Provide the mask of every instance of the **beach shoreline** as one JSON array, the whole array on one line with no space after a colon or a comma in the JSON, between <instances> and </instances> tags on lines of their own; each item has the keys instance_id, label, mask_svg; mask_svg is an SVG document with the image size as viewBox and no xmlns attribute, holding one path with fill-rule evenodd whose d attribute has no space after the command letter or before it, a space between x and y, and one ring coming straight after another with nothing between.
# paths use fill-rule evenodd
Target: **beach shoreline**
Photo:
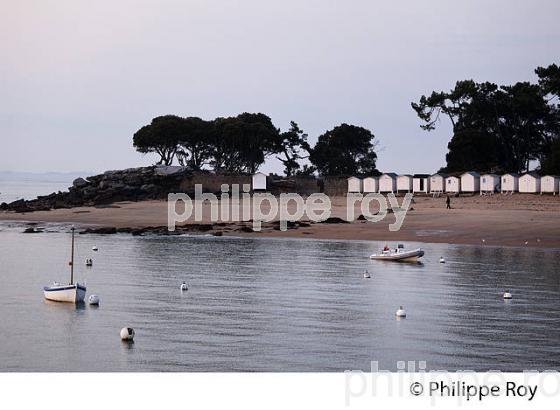
<instances>
[{"instance_id":1,"label":"beach shoreline","mask_svg":"<svg viewBox=\"0 0 560 410\"><path fill-rule=\"evenodd\" d=\"M392 242L405 241L459 244L481 244L501 246L536 246L546 248L560 248L560 198L552 196L518 195L509 196L497 195L485 196L476 196L452 198L452 210L445 210L445 198L415 197L400 230L395 232L389 231L389 225L395 222L395 217L390 214L380 222L374 223L362 220L356 220L352 222L296 224L285 231L280 230L277 223L264 223L260 232L252 232L252 222L211 222L209 202L203 205L202 221L191 220L178 226L179 231L203 231L210 234L230 236L297 237L313 239L355 240L371 240ZM135 230L140 234L151 231L162 231L167 225L167 201L150 200L138 202L122 202L100 207L83 207L26 213L0 212L0 221L59 223L73 223L86 228L115 228L124 232ZM331 217L346 219L347 211L347 198L333 196ZM362 215L359 205L355 205L354 216Z\"/></svg>"}]
</instances>

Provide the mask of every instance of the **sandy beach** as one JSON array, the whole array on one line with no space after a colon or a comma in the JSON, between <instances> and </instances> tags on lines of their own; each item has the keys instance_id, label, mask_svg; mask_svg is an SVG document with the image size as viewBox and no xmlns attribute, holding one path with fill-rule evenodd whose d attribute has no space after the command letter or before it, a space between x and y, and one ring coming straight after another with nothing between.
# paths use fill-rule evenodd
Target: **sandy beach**
<instances>
[{"instance_id":1,"label":"sandy beach","mask_svg":"<svg viewBox=\"0 0 560 410\"><path fill-rule=\"evenodd\" d=\"M242 222L213 225L225 235L248 236L253 235L283 237L300 237L324 239L342 239L394 241L413 241L443 243L521 246L535 246L553 248L560 248L560 196L515 195L511 196L498 195L488 196L477 196L453 198L451 210L445 210L445 198L416 197L399 232L389 232L388 225L394 223L396 217L389 215L379 223L357 220L350 223L314 223L309 226L281 231L269 224L263 225L261 232L248 232L240 230L241 226L252 226ZM123 202L103 207L85 207L26 213L0 212L0 219L5 221L58 222L74 223L86 227L142 228L167 225L167 201L143 201L139 202ZM346 219L347 207L346 197L334 197L332 201L332 216ZM195 223L211 223L209 202L203 205L203 219ZM360 215L361 211L356 204L355 215Z\"/></svg>"}]
</instances>

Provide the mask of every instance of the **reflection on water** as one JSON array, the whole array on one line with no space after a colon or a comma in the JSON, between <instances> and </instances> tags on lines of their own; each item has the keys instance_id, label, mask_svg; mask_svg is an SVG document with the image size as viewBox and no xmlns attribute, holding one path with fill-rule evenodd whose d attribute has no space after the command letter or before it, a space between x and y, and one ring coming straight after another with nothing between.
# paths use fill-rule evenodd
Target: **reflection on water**
<instances>
[{"instance_id":1,"label":"reflection on water","mask_svg":"<svg viewBox=\"0 0 560 410\"><path fill-rule=\"evenodd\" d=\"M21 234L21 228L0 227L0 315L0 371L338 371L350 369L370 370L370 361L378 360L380 369L395 370L397 361L426 361L428 369L510 370L560 368L560 282L557 266L560 251L523 248L504 248L421 244L426 251L423 264L402 264L369 260L367 256L383 244L373 242L211 237L148 237L78 235L77 268L79 279L87 281L88 293L100 295L100 306L60 304L43 300L42 286L54 280L67 281L66 263L69 256L69 235L60 233ZM121 343L119 336L121 327L134 327L136 344ZM396 321L395 312L399 305L405 306L408 318ZM94 258L94 267L86 270L82 264L86 257ZM508 288L515 297L510 301L503 301L502 294ZM186 280L190 290L181 293L180 284ZM372 279L363 279L363 270L368 269ZM99 246L99 253L90 252L93 245ZM446 264L438 263L439 256L445 256Z\"/></svg>"}]
</instances>

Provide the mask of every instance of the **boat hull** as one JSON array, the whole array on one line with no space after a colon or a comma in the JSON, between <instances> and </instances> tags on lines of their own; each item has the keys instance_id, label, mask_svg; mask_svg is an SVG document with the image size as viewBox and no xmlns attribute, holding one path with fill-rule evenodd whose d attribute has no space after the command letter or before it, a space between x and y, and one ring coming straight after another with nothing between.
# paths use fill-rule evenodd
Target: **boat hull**
<instances>
[{"instance_id":1,"label":"boat hull","mask_svg":"<svg viewBox=\"0 0 560 410\"><path fill-rule=\"evenodd\" d=\"M78 284L72 285L48 286L44 287L44 295L45 299L58 302L76 303L80 303L84 301L86 293L86 287L82 285Z\"/></svg>"},{"instance_id":2,"label":"boat hull","mask_svg":"<svg viewBox=\"0 0 560 410\"><path fill-rule=\"evenodd\" d=\"M395 253L381 254L374 254L370 256L370 259L377 260L393 261L402 262L417 262L419 258L420 258L424 255L424 251L420 249L416 249L414 250Z\"/></svg>"}]
</instances>

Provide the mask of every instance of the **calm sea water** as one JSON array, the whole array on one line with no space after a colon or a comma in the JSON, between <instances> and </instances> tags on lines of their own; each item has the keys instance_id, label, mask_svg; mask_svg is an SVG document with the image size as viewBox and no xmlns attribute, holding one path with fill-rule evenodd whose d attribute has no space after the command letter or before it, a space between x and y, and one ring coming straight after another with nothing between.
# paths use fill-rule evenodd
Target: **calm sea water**
<instances>
[{"instance_id":1,"label":"calm sea water","mask_svg":"<svg viewBox=\"0 0 560 410\"><path fill-rule=\"evenodd\" d=\"M366 257L382 245L375 242L209 237L147 237L77 235L77 267L79 279L87 282L88 292L101 296L100 307L60 304L43 300L42 286L54 280L68 281L69 233L22 234L23 226L4 224L0 228L0 371L339 371L351 369L369 370L371 361L379 361L379 369L396 370L397 361L426 361L428 369L520 371L526 369L560 369L560 276L558 271L560 251L522 248L504 248L421 244L427 253L423 265L372 262ZM135 344L124 344L119 339L119 330L126 325L136 329ZM403 304L409 316L403 320L395 319L395 310ZM82 264L86 257L94 257L94 266L89 270ZM514 295L513 301L503 301L502 294L508 288ZM190 291L182 293L178 287L186 279ZM373 276L368 280L361 276L366 268ZM444 256L448 263L438 264L439 256ZM91 252L92 245L99 246L99 253Z\"/></svg>"},{"instance_id":2,"label":"calm sea water","mask_svg":"<svg viewBox=\"0 0 560 410\"><path fill-rule=\"evenodd\" d=\"M68 187L72 185L72 181L78 176L74 175L61 175L35 174L26 176L17 174L18 175L0 174L0 203L5 202L9 203L21 199L31 200L35 198L39 195L46 195L60 191L67 191Z\"/></svg>"}]
</instances>

